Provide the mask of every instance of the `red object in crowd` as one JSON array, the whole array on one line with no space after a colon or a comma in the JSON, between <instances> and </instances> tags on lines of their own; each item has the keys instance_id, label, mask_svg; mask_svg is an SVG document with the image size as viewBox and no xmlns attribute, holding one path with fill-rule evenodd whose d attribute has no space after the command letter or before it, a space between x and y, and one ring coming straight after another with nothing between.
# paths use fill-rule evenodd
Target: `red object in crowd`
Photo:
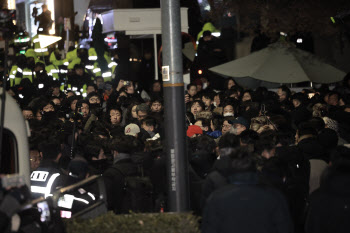
<instances>
[{"instance_id":1,"label":"red object in crowd","mask_svg":"<svg viewBox=\"0 0 350 233\"><path fill-rule=\"evenodd\" d=\"M195 125L190 125L187 130L187 135L188 137L192 137L195 134L203 134L203 132L201 128L199 126Z\"/></svg>"}]
</instances>

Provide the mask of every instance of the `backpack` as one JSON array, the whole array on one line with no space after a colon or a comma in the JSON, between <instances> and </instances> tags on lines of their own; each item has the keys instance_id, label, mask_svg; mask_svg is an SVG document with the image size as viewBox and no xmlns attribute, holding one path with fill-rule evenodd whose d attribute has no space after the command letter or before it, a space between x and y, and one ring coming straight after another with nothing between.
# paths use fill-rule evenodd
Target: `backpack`
<instances>
[{"instance_id":1,"label":"backpack","mask_svg":"<svg viewBox=\"0 0 350 233\"><path fill-rule=\"evenodd\" d=\"M138 169L142 171L137 174L131 175L126 173L117 167L114 166L113 168L119 171L124 177L124 192L122 204L122 213L129 213L130 211L135 212L152 212L154 208L153 191L153 185L149 177L143 176L142 167Z\"/></svg>"}]
</instances>

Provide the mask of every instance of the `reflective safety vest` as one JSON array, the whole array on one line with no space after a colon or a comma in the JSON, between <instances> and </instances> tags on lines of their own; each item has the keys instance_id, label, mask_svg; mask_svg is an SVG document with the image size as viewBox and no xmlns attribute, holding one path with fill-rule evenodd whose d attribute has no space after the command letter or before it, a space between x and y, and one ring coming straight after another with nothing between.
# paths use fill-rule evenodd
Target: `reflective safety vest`
<instances>
[{"instance_id":1,"label":"reflective safety vest","mask_svg":"<svg viewBox=\"0 0 350 233\"><path fill-rule=\"evenodd\" d=\"M52 52L50 56L50 61L53 65L58 66L59 66L63 65L64 61L62 60L57 60L56 55L55 57L55 52Z\"/></svg>"},{"instance_id":2,"label":"reflective safety vest","mask_svg":"<svg viewBox=\"0 0 350 233\"><path fill-rule=\"evenodd\" d=\"M81 63L81 59L78 57L75 58L69 63L68 68L70 70L74 69L74 66Z\"/></svg>"},{"instance_id":3,"label":"reflective safety vest","mask_svg":"<svg viewBox=\"0 0 350 233\"><path fill-rule=\"evenodd\" d=\"M81 94L83 98L84 96L84 99L87 95L87 84L84 84L81 90Z\"/></svg>"},{"instance_id":4,"label":"reflective safety vest","mask_svg":"<svg viewBox=\"0 0 350 233\"><path fill-rule=\"evenodd\" d=\"M37 170L32 172L31 175L31 189L32 197L35 198L43 197L46 198L50 196L52 196L52 194L58 186L59 177L61 176L57 169L44 168L40 168Z\"/></svg>"},{"instance_id":5,"label":"reflective safety vest","mask_svg":"<svg viewBox=\"0 0 350 233\"><path fill-rule=\"evenodd\" d=\"M204 25L202 29L203 30L199 32L197 36L197 41L199 41L199 40L202 36L204 32L205 31L209 31L213 33L214 32L220 32L219 30L215 28L215 27L212 23L208 22L205 24Z\"/></svg>"},{"instance_id":6,"label":"reflective safety vest","mask_svg":"<svg viewBox=\"0 0 350 233\"><path fill-rule=\"evenodd\" d=\"M101 76L103 77L105 82L110 81L112 81L112 70L110 69L103 73L102 72L101 68L99 66L98 62L95 62L92 70L91 68L93 67L89 66L88 66L92 72L93 73L95 77Z\"/></svg>"},{"instance_id":7,"label":"reflective safety vest","mask_svg":"<svg viewBox=\"0 0 350 233\"><path fill-rule=\"evenodd\" d=\"M105 82L110 81L112 81L112 75L116 66L117 66L117 63L113 62L107 52L103 55L106 60L107 61L109 70L103 73L97 61L97 55L96 51L93 47L88 50L89 61L95 61L93 65L86 65L85 67L86 69L91 71L95 77L101 76L104 78Z\"/></svg>"},{"instance_id":8,"label":"reflective safety vest","mask_svg":"<svg viewBox=\"0 0 350 233\"><path fill-rule=\"evenodd\" d=\"M28 78L32 84L33 82L33 77L35 78L36 75L35 72L27 68L22 69L15 65L16 66L12 66L9 76L10 80L10 85L11 87L19 85L20 85L21 79Z\"/></svg>"},{"instance_id":9,"label":"reflective safety vest","mask_svg":"<svg viewBox=\"0 0 350 233\"><path fill-rule=\"evenodd\" d=\"M64 85L66 84L62 83L60 87L60 89L62 92L66 90L71 90L71 84Z\"/></svg>"},{"instance_id":10,"label":"reflective safety vest","mask_svg":"<svg viewBox=\"0 0 350 233\"><path fill-rule=\"evenodd\" d=\"M49 56L49 53L48 48L41 48L38 34L36 35L32 38L32 42L34 46L34 51L37 57L38 56Z\"/></svg>"},{"instance_id":11,"label":"reflective safety vest","mask_svg":"<svg viewBox=\"0 0 350 233\"><path fill-rule=\"evenodd\" d=\"M112 74L114 73L115 69L116 68L118 64L114 61L112 59L106 52L104 56L108 64L108 68L109 68Z\"/></svg>"},{"instance_id":12,"label":"reflective safety vest","mask_svg":"<svg viewBox=\"0 0 350 233\"><path fill-rule=\"evenodd\" d=\"M36 63L40 62L44 64L45 64L44 62L38 59L36 54L34 50L35 49L28 49L25 54L25 55L28 59L28 57L33 57L35 62Z\"/></svg>"},{"instance_id":13,"label":"reflective safety vest","mask_svg":"<svg viewBox=\"0 0 350 233\"><path fill-rule=\"evenodd\" d=\"M103 77L105 82L112 81L112 72L110 71L106 71L108 72L102 73L102 77Z\"/></svg>"},{"instance_id":14,"label":"reflective safety vest","mask_svg":"<svg viewBox=\"0 0 350 233\"><path fill-rule=\"evenodd\" d=\"M91 47L88 51L88 60L91 61L96 61L97 59L97 54L95 48Z\"/></svg>"},{"instance_id":15,"label":"reflective safety vest","mask_svg":"<svg viewBox=\"0 0 350 233\"><path fill-rule=\"evenodd\" d=\"M112 75L114 73L115 69L116 68L118 64L115 62L111 60L108 65L108 68L111 69Z\"/></svg>"},{"instance_id":16,"label":"reflective safety vest","mask_svg":"<svg viewBox=\"0 0 350 233\"><path fill-rule=\"evenodd\" d=\"M33 84L33 78L37 77L36 76L36 75L35 71L32 71L32 70L28 68L24 68L23 71L23 78L28 78Z\"/></svg>"},{"instance_id":17,"label":"reflective safety vest","mask_svg":"<svg viewBox=\"0 0 350 233\"><path fill-rule=\"evenodd\" d=\"M53 78L53 80L59 80L60 69L56 66L52 64L47 66L46 65L45 69L48 75L48 76L52 76Z\"/></svg>"},{"instance_id":18,"label":"reflective safety vest","mask_svg":"<svg viewBox=\"0 0 350 233\"><path fill-rule=\"evenodd\" d=\"M13 87L17 85L20 85L21 79L22 81L23 74L23 70L16 65L13 65L11 68L9 75L10 81L10 86Z\"/></svg>"},{"instance_id":19,"label":"reflective safety vest","mask_svg":"<svg viewBox=\"0 0 350 233\"><path fill-rule=\"evenodd\" d=\"M66 58L68 62L71 62L73 59L78 57L77 53L77 49L75 49L67 53Z\"/></svg>"},{"instance_id":20,"label":"reflective safety vest","mask_svg":"<svg viewBox=\"0 0 350 233\"><path fill-rule=\"evenodd\" d=\"M93 73L95 77L100 76L102 75L101 71L101 67L100 69L98 62L95 62L94 65L94 69L93 67L92 73Z\"/></svg>"},{"instance_id":21,"label":"reflective safety vest","mask_svg":"<svg viewBox=\"0 0 350 233\"><path fill-rule=\"evenodd\" d=\"M66 85L62 83L60 87L60 89L62 92L65 91L72 91L77 95L79 96L80 95L85 98L87 95L86 90L87 92L86 88L87 90L87 86L85 83L81 89L78 89L78 87L73 86L70 84L66 84Z\"/></svg>"}]
</instances>

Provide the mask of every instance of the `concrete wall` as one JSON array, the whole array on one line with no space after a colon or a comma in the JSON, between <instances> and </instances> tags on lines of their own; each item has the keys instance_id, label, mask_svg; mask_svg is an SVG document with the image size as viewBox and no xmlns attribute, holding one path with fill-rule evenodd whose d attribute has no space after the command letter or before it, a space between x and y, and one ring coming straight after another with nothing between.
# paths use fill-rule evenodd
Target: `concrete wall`
<instances>
[{"instance_id":1,"label":"concrete wall","mask_svg":"<svg viewBox=\"0 0 350 233\"><path fill-rule=\"evenodd\" d=\"M74 0L74 12L78 12L78 13L75 17L75 24L79 25L80 28L80 30L83 25L83 23L84 17L88 8L90 1L91 0Z\"/></svg>"}]
</instances>

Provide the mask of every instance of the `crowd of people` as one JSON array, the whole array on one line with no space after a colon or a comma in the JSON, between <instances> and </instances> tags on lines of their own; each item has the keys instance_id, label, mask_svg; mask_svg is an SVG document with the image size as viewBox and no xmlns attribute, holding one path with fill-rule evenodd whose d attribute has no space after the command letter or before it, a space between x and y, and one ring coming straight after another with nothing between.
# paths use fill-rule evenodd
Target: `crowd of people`
<instances>
[{"instance_id":1,"label":"crowd of people","mask_svg":"<svg viewBox=\"0 0 350 233\"><path fill-rule=\"evenodd\" d=\"M349 212L350 150L347 146L350 142L350 76L346 75L343 83L331 90L326 84L316 89L305 89L297 93L282 85L275 93L263 87L252 90L239 86L234 79L227 79L221 90L214 90L211 84L216 81L206 75L193 80L185 89L188 169L190 194L190 208L195 214L202 215L202 232L349 232ZM20 56L10 73L8 93L15 98L22 110L23 116L29 123L31 135L29 139L33 197L47 195L56 188L66 186L96 174L102 175L106 186L108 209L118 214L132 211L156 212L167 211L167 181L166 158L162 148L166 141L164 116L163 89L161 81L154 81L145 88L142 83L115 76L108 78L91 73L84 62L87 52L83 50L72 50L78 56L80 61L67 67L56 51L51 52L50 61L46 66L33 55ZM127 193L126 180L131 177L142 177L147 187L141 190L144 197L136 205ZM50 177L40 184L38 171L48 172ZM46 186L50 179L52 189L48 192L35 187ZM58 66L58 73L46 68L51 65Z\"/></svg>"}]
</instances>

